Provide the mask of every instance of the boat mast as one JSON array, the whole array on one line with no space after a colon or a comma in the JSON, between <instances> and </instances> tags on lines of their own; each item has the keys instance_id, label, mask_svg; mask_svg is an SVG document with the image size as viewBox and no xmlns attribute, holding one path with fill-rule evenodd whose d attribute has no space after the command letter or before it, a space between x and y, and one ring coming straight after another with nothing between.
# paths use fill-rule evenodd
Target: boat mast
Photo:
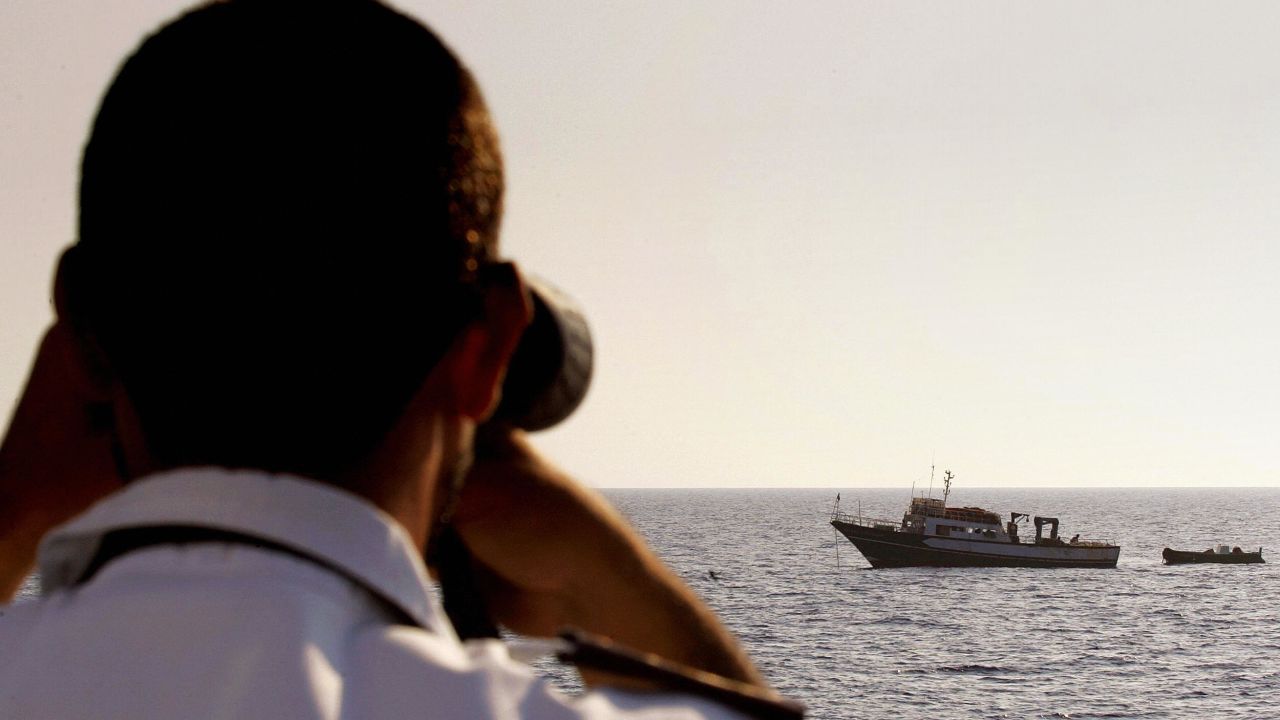
<instances>
[{"instance_id":1,"label":"boat mast","mask_svg":"<svg viewBox=\"0 0 1280 720\"><path fill-rule=\"evenodd\" d=\"M946 508L946 505L952 480L954 476L951 471L948 470L944 472L944 499L943 507Z\"/></svg>"}]
</instances>

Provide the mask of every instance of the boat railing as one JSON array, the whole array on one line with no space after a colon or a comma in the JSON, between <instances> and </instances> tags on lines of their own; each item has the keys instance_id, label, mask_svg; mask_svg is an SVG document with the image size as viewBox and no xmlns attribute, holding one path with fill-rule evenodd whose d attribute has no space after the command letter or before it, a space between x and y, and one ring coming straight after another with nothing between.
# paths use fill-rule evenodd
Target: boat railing
<instances>
[{"instance_id":1,"label":"boat railing","mask_svg":"<svg viewBox=\"0 0 1280 720\"><path fill-rule=\"evenodd\" d=\"M869 517L858 514L852 514L838 511L834 511L831 516L831 521L838 521L843 523L867 527L888 526L896 528L900 523L895 520Z\"/></svg>"},{"instance_id":2,"label":"boat railing","mask_svg":"<svg viewBox=\"0 0 1280 720\"><path fill-rule=\"evenodd\" d=\"M1081 538L1074 541L1066 540L1059 538L1059 541L1068 546L1085 547L1113 547L1117 545L1112 539L1091 538L1087 539Z\"/></svg>"}]
</instances>

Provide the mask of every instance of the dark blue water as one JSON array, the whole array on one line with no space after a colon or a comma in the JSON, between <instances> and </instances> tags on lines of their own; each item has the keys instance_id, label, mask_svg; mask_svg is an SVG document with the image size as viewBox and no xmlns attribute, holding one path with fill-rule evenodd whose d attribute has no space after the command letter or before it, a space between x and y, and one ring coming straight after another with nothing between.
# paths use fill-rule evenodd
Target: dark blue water
<instances>
[{"instance_id":1,"label":"dark blue water","mask_svg":"<svg viewBox=\"0 0 1280 720\"><path fill-rule=\"evenodd\" d=\"M812 718L1267 718L1280 714L1280 568L1280 489L1074 490L956 490L949 503L1060 517L1064 536L1113 539L1123 547L1115 570L927 569L870 570L855 548L828 526L833 490L611 490L606 494L676 571L719 613L777 689L808 704ZM1163 567L1159 552L1165 546L1197 550L1219 543L1276 549L1271 565ZM909 498L906 490L842 490L844 511L898 519ZM563 671L549 670L564 686L575 684Z\"/></svg>"},{"instance_id":2,"label":"dark blue water","mask_svg":"<svg viewBox=\"0 0 1280 720\"><path fill-rule=\"evenodd\" d=\"M1123 547L1115 570L1049 569L870 569L855 548L825 523L835 492L824 490L626 490L605 493L743 641L770 681L786 694L806 702L813 718L1263 718L1280 714L1280 565L1162 566L1162 547L1200 550L1218 542L1277 549L1271 560L1280 563L1280 489L1076 490L961 490L952 493L951 505L977 505L1005 513L1016 510L1062 518L1064 535L1113 539ZM842 490L842 509L879 517L900 518L910 495L906 490Z\"/></svg>"}]
</instances>

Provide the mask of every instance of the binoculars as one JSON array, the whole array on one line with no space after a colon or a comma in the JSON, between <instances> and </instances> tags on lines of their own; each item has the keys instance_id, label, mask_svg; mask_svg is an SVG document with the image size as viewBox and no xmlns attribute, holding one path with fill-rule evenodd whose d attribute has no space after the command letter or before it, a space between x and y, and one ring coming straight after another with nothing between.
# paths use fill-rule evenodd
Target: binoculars
<instances>
[{"instance_id":1,"label":"binoculars","mask_svg":"<svg viewBox=\"0 0 1280 720\"><path fill-rule=\"evenodd\" d=\"M564 420L580 405L588 390L593 368L593 347L588 326L581 311L571 298L545 281L535 277L525 278L532 294L533 315L511 359L502 390L502 397L493 417L528 431L548 428Z\"/></svg>"}]
</instances>

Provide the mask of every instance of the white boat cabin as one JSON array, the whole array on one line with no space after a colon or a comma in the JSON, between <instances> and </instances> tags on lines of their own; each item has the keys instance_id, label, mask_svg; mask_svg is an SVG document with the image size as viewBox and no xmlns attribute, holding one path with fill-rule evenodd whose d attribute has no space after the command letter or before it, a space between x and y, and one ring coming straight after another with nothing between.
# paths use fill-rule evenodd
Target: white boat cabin
<instances>
[{"instance_id":1,"label":"white boat cabin","mask_svg":"<svg viewBox=\"0 0 1280 720\"><path fill-rule=\"evenodd\" d=\"M1006 528L1002 527L999 516L994 513L977 507L946 508L942 499L919 497L912 499L911 505L904 514L901 527L902 532L946 537L957 536L1009 542L1010 536ZM1013 528L1016 536L1016 524L1010 523Z\"/></svg>"}]
</instances>

